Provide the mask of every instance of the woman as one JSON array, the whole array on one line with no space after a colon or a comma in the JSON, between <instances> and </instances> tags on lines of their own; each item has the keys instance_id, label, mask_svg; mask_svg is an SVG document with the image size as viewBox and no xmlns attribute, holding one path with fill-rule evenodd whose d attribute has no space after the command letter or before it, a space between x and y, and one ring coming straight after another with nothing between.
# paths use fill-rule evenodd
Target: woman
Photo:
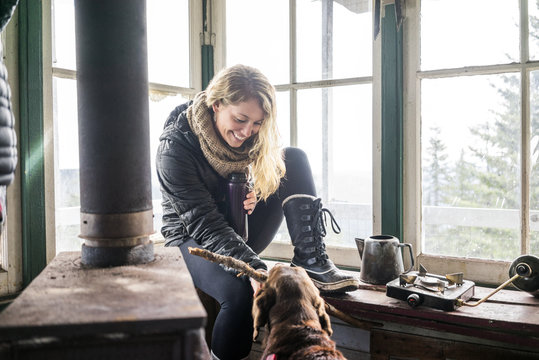
<instances>
[{"instance_id":1,"label":"woman","mask_svg":"<svg viewBox=\"0 0 539 360\"><path fill-rule=\"evenodd\" d=\"M157 170L163 196L163 226L161 231L166 240L166 246L179 246L184 257L196 287L216 299L221 307L215 323L212 338L212 355L217 359L240 359L248 356L251 347L253 330L251 312L253 296L259 285L244 278L239 278L230 270L188 253L188 247L201 247L222 255L232 256L246 262L259 271L265 271L267 267L258 256L272 241L285 215L292 242L295 247L292 265L304 267L321 291L349 291L358 288L358 280L340 272L328 258L323 241L325 230L323 219L329 211L323 208L316 196L312 174L305 153L295 148L279 149L274 88L263 74L251 67L236 65L221 71L214 77L206 90L198 94L194 100L177 107L168 117L157 154ZM243 203L249 215L247 243L235 232L225 219L225 192L228 174L236 172L249 173L253 188Z\"/></svg>"}]
</instances>

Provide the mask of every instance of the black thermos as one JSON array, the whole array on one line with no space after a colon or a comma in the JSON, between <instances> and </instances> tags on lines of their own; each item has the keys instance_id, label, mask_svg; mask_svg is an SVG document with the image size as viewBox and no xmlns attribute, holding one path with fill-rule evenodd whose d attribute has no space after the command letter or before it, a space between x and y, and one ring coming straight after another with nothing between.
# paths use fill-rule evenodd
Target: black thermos
<instances>
[{"instance_id":1,"label":"black thermos","mask_svg":"<svg viewBox=\"0 0 539 360\"><path fill-rule=\"evenodd\" d=\"M244 207L243 203L248 193L247 177L245 173L231 173L228 178L228 184L226 200L227 202L227 220L236 233L242 237L246 242L248 238L247 221L247 213Z\"/></svg>"}]
</instances>

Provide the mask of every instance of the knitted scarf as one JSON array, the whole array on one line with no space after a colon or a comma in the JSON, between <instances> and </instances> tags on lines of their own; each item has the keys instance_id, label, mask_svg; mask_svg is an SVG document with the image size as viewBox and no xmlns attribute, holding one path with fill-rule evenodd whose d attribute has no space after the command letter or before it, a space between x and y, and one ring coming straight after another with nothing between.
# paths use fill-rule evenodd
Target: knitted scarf
<instances>
[{"instance_id":1,"label":"knitted scarf","mask_svg":"<svg viewBox=\"0 0 539 360\"><path fill-rule=\"evenodd\" d=\"M241 147L235 148L229 146L222 138L215 126L213 119L213 111L205 105L206 95L204 91L197 94L192 104L187 110L187 116L188 122L192 130L199 140L202 151L210 166L222 176L227 178L230 173L239 172L248 173L248 167L252 160L249 156L249 152L253 145L253 140L249 139L244 142Z\"/></svg>"}]
</instances>

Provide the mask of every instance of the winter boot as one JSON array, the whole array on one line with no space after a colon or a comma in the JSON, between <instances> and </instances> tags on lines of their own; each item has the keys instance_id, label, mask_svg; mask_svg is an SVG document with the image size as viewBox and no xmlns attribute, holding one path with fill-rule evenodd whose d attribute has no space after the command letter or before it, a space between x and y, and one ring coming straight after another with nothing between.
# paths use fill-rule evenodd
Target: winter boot
<instances>
[{"instance_id":1,"label":"winter boot","mask_svg":"<svg viewBox=\"0 0 539 360\"><path fill-rule=\"evenodd\" d=\"M329 210L322 207L321 200L310 195L298 194L290 196L283 201L283 207L288 229L294 248L294 256L292 260L292 266L298 266L305 269L316 286L322 292L344 292L357 290L359 286L358 279L339 270L327 256L323 239L326 234L325 224L326 220L326 213L330 215L333 232L340 233L340 229L333 216Z\"/></svg>"}]
</instances>

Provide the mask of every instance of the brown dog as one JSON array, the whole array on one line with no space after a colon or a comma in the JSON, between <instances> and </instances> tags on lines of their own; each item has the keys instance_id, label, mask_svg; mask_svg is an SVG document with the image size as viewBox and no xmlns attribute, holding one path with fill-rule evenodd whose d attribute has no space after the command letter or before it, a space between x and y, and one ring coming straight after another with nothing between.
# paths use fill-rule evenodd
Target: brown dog
<instances>
[{"instance_id":1,"label":"brown dog","mask_svg":"<svg viewBox=\"0 0 539 360\"><path fill-rule=\"evenodd\" d=\"M261 359L294 360L345 360L344 356L335 348L335 342L330 339L332 332L329 315L325 312L324 301L319 295L319 291L314 285L303 268L297 267L289 267L278 264L270 270L267 280L255 297L253 308L253 314L255 331L254 338L258 336L258 329L267 324L269 333L266 340L265 349Z\"/></svg>"}]
</instances>

